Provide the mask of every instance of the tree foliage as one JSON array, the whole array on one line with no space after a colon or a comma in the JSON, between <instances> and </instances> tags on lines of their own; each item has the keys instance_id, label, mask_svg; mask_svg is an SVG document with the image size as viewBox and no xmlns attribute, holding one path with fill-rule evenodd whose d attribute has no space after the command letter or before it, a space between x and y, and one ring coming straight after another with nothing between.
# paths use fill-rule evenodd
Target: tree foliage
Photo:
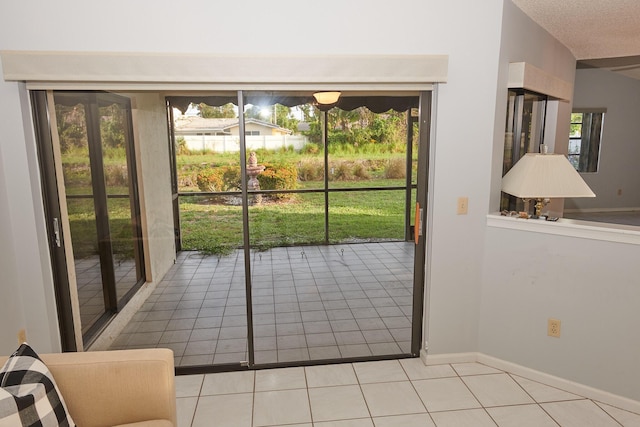
<instances>
[{"instance_id":1,"label":"tree foliage","mask_svg":"<svg viewBox=\"0 0 640 427\"><path fill-rule=\"evenodd\" d=\"M61 150L64 154L72 149L76 148L87 147L88 143L87 138L87 128L85 108L83 105L79 104L75 106L67 106L56 104L56 114ZM100 137L103 148L108 148L121 149L125 147L125 113L117 103L111 105L99 108L99 115Z\"/></svg>"},{"instance_id":2,"label":"tree foliage","mask_svg":"<svg viewBox=\"0 0 640 427\"><path fill-rule=\"evenodd\" d=\"M124 113L119 104L112 104L112 105L100 108L100 130L103 147L116 148L125 148L125 120Z\"/></svg>"},{"instance_id":3,"label":"tree foliage","mask_svg":"<svg viewBox=\"0 0 640 427\"><path fill-rule=\"evenodd\" d=\"M234 104L230 103L220 106L210 106L204 103L201 103L198 105L201 117L206 118L233 118L237 117L235 109Z\"/></svg>"},{"instance_id":4,"label":"tree foliage","mask_svg":"<svg viewBox=\"0 0 640 427\"><path fill-rule=\"evenodd\" d=\"M87 142L85 116L84 108L80 105L71 107L56 104L56 114L61 150L63 153L67 152L71 149L86 146Z\"/></svg>"},{"instance_id":5,"label":"tree foliage","mask_svg":"<svg viewBox=\"0 0 640 427\"><path fill-rule=\"evenodd\" d=\"M371 111L365 107L360 107L351 111L334 108L327 112L329 144L338 144L356 147L366 144L381 144L400 147L406 143L406 137L407 127L405 113L392 110L379 114ZM304 120L309 126L309 130L302 133L308 137L310 141L320 145L322 141L322 123L321 118L323 113L314 106L308 105L299 109L303 112Z\"/></svg>"}]
</instances>

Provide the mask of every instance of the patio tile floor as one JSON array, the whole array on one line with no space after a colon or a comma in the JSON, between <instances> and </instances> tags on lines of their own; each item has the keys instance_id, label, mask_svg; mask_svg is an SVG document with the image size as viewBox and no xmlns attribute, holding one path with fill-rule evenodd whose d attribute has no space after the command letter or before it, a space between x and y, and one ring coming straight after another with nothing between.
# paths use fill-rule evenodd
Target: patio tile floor
<instances>
[{"instance_id":1,"label":"patio tile floor","mask_svg":"<svg viewBox=\"0 0 640 427\"><path fill-rule=\"evenodd\" d=\"M413 244L409 242L386 242L330 246L276 248L263 252L252 252L252 304L256 364L410 353L413 274ZM111 349L166 347L174 349L176 366L229 363L248 360L244 260L243 251L236 251L228 257L204 256L194 252L181 252L176 262L128 325L112 344Z\"/></svg>"}]
</instances>

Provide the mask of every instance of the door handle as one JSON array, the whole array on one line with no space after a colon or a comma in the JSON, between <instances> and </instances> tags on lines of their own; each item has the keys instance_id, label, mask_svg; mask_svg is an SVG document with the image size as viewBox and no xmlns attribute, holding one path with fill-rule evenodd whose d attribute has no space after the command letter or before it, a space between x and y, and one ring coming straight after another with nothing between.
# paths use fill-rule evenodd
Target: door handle
<instances>
[{"instance_id":1,"label":"door handle","mask_svg":"<svg viewBox=\"0 0 640 427\"><path fill-rule=\"evenodd\" d=\"M414 236L415 244L418 244L419 240L419 237L423 235L423 231L422 227L423 221L423 209L421 208L419 203L416 203L416 207L414 225Z\"/></svg>"},{"instance_id":2,"label":"door handle","mask_svg":"<svg viewBox=\"0 0 640 427\"><path fill-rule=\"evenodd\" d=\"M53 228L55 243L58 248L61 247L61 243L59 226L59 222L58 218L53 218Z\"/></svg>"}]
</instances>

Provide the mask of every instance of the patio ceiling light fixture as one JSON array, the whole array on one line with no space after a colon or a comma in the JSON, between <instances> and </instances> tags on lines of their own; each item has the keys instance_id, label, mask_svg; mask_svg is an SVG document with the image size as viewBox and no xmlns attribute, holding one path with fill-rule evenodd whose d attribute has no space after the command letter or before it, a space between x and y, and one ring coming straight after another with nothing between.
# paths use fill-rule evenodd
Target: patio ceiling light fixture
<instances>
[{"instance_id":1,"label":"patio ceiling light fixture","mask_svg":"<svg viewBox=\"0 0 640 427\"><path fill-rule=\"evenodd\" d=\"M313 94L314 97L319 104L327 105L328 104L333 104L337 102L342 92L336 91L327 91L325 92L317 92Z\"/></svg>"}]
</instances>

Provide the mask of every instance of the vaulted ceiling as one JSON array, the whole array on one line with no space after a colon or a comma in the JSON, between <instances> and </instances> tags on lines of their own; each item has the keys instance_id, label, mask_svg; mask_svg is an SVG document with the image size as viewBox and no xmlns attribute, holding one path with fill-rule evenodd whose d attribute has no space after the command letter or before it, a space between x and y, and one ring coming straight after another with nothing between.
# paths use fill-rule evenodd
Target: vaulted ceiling
<instances>
[{"instance_id":1,"label":"vaulted ceiling","mask_svg":"<svg viewBox=\"0 0 640 427\"><path fill-rule=\"evenodd\" d=\"M520 9L567 47L577 59L579 68L593 67L610 69L626 76L640 79L640 0L512 0Z\"/></svg>"}]
</instances>

